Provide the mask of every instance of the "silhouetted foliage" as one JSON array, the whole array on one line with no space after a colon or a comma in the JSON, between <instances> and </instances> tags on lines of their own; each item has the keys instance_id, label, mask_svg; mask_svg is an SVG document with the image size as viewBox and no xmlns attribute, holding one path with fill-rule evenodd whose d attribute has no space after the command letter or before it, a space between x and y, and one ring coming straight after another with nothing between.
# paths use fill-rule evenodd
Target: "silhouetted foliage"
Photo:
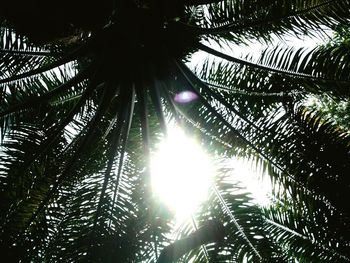
<instances>
[{"instance_id":1,"label":"silhouetted foliage","mask_svg":"<svg viewBox=\"0 0 350 263\"><path fill-rule=\"evenodd\" d=\"M264 209L256 205L240 186L229 180L232 171L221 162L208 201L193 219L182 226L179 237L190 242L201 227L211 222L220 222L223 226L224 237L219 239L203 234L180 260L199 262L348 262L350 255L349 211L350 185L348 174L350 166L349 134L324 118L319 112L307 110L302 104L310 94L325 95L341 99L349 97L349 45L332 45L316 47L312 50L276 45L273 39L277 36L283 39L288 35L298 37L324 35L328 29L336 29L350 23L349 0L266 1L250 0L183 0L173 1L151 0L115 0L111 1L61 1L55 5L46 1L6 2L0 10L0 127L1 131L0 176L0 252L12 262L156 262L160 255L181 242L172 240L169 235L173 226L171 213L152 195L148 162L157 142L167 134L167 120L171 119L189 133L195 134L203 145L218 158L244 157L257 162L272 178L275 188L273 205ZM258 59L233 55L229 48L219 49L227 45L234 51L237 45L249 44L250 40L258 41L266 47ZM187 63L198 50L210 58L199 63L196 70L191 70ZM182 104L174 98L183 91L190 91L196 99Z\"/></svg>"}]
</instances>

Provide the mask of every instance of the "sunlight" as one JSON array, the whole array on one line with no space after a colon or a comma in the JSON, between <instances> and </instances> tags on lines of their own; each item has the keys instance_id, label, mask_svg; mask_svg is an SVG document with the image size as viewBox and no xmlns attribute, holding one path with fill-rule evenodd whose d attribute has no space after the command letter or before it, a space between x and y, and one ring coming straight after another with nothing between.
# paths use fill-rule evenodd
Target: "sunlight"
<instances>
[{"instance_id":1,"label":"sunlight","mask_svg":"<svg viewBox=\"0 0 350 263\"><path fill-rule=\"evenodd\" d=\"M262 206L266 206L271 204L270 196L272 192L272 186L271 182L268 177L268 175L264 174L261 167L255 167L249 161L242 158L233 158L231 161L231 165L233 170L232 177L234 180L240 182L247 190L251 195L256 203Z\"/></svg>"},{"instance_id":2,"label":"sunlight","mask_svg":"<svg viewBox=\"0 0 350 263\"><path fill-rule=\"evenodd\" d=\"M155 195L171 209L175 212L177 218L185 218L195 211L199 204L205 200L211 184L211 178L212 174L211 161L198 144L194 140L189 138L178 128L169 129L168 137L159 145L158 150L151 160L151 165L152 185Z\"/></svg>"}]
</instances>

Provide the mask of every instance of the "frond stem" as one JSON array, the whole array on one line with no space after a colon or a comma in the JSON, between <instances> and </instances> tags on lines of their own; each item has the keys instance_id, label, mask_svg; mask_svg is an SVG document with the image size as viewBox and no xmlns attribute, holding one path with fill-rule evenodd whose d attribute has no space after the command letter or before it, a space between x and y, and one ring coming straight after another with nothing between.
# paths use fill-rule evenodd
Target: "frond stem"
<instances>
[{"instance_id":1,"label":"frond stem","mask_svg":"<svg viewBox=\"0 0 350 263\"><path fill-rule=\"evenodd\" d=\"M80 72L75 76L71 79L55 88L40 96L34 96L36 97L26 99L25 101L13 106L8 109L1 112L0 113L0 118L1 118L7 115L18 111L26 108L27 107L35 106L39 104L49 100L53 97L65 91L75 85L79 83L85 79L90 71L86 69L81 72Z\"/></svg>"},{"instance_id":2,"label":"frond stem","mask_svg":"<svg viewBox=\"0 0 350 263\"><path fill-rule=\"evenodd\" d=\"M263 152L256 146L236 130L223 116L219 114L201 94L197 89L195 85L191 79L192 73L191 75L187 75L186 71L183 71L188 67L183 68L181 63L178 63L174 58L174 63L181 73L185 78L190 85L192 89L197 95L201 100L204 105L229 129L239 138L249 146L253 150L263 159L267 161L274 167L284 174L297 185L301 187L306 191L313 195L317 194L312 190L308 189L305 185L294 179L292 175L285 170L282 166L272 160L268 155ZM338 210L325 198L321 200L328 206L331 206L334 210Z\"/></svg>"},{"instance_id":3,"label":"frond stem","mask_svg":"<svg viewBox=\"0 0 350 263\"><path fill-rule=\"evenodd\" d=\"M348 82L344 80L331 80L325 79L311 75L303 73L296 72L275 68L266 66L256 63L251 62L246 60L236 58L223 53L209 47L201 43L198 43L197 46L200 49L210 54L221 58L231 62L236 63L250 67L275 73L299 78L304 78L321 81L320 80L332 82Z\"/></svg>"},{"instance_id":4,"label":"frond stem","mask_svg":"<svg viewBox=\"0 0 350 263\"><path fill-rule=\"evenodd\" d=\"M214 192L222 206L224 211L226 211L227 214L230 218L236 227L237 229L241 234L243 238L252 249L256 256L261 260L262 260L262 256L260 254L251 242L245 233L243 229L240 225L230 209L229 208L221 194L217 188L215 184L213 184L212 187L214 191Z\"/></svg>"},{"instance_id":5,"label":"frond stem","mask_svg":"<svg viewBox=\"0 0 350 263\"><path fill-rule=\"evenodd\" d=\"M305 14L318 9L322 7L331 4L332 2L336 2L339 0L329 0L322 3L297 11L285 15L283 14L273 18L269 18L258 20L240 23L241 24L233 23L229 23L225 25L216 27L206 28L201 27L188 24L182 23L181 24L196 34L203 35L209 34L216 35L214 34L232 33L239 32L248 29L264 25L265 24L272 24L282 20L301 15Z\"/></svg>"},{"instance_id":6,"label":"frond stem","mask_svg":"<svg viewBox=\"0 0 350 263\"><path fill-rule=\"evenodd\" d=\"M111 207L111 214L113 213L113 209L118 200L118 195L119 185L122 178L122 173L124 161L125 153L126 146L131 126L133 116L134 112L135 100L135 89L134 84L132 87L131 102L130 102L126 116L126 119L124 132L122 136L122 142L120 152L120 157L118 163L118 168L114 191L113 193L113 197ZM109 222L109 227L111 223L111 219Z\"/></svg>"},{"instance_id":7,"label":"frond stem","mask_svg":"<svg viewBox=\"0 0 350 263\"><path fill-rule=\"evenodd\" d=\"M60 54L56 54L49 51L38 51L20 50L2 49L0 49L0 54L18 55L23 56L29 56L44 57L51 56L49 57L54 57Z\"/></svg>"},{"instance_id":8,"label":"frond stem","mask_svg":"<svg viewBox=\"0 0 350 263\"><path fill-rule=\"evenodd\" d=\"M101 98L99 106L95 114L90 123L89 128L87 133L83 139L80 145L72 157L66 165L65 168L61 174L56 180L56 181L48 192L45 197L27 222L23 230L26 231L45 207L52 197L58 190L64 180L65 180L74 164L79 157L79 156L84 150L94 133L102 117L107 109L112 98L111 93L110 95L111 89L105 87L104 92Z\"/></svg>"},{"instance_id":9,"label":"frond stem","mask_svg":"<svg viewBox=\"0 0 350 263\"><path fill-rule=\"evenodd\" d=\"M65 64L69 63L74 60L80 55L82 54L85 48L85 44L83 46L72 52L64 57L61 58L47 65L45 65L36 69L31 70L27 72L9 77L8 78L0 79L0 84L2 84L20 80L26 78L34 76L40 74L58 67Z\"/></svg>"}]
</instances>

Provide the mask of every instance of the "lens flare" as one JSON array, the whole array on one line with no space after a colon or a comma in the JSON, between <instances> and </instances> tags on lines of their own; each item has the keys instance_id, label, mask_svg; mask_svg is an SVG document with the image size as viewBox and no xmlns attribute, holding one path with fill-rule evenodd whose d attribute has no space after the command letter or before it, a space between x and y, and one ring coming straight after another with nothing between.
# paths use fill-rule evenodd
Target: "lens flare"
<instances>
[{"instance_id":1,"label":"lens flare","mask_svg":"<svg viewBox=\"0 0 350 263\"><path fill-rule=\"evenodd\" d=\"M180 104L185 104L193 101L197 99L198 97L199 96L195 93L191 91L183 91L175 95L174 99L175 101L176 102Z\"/></svg>"}]
</instances>

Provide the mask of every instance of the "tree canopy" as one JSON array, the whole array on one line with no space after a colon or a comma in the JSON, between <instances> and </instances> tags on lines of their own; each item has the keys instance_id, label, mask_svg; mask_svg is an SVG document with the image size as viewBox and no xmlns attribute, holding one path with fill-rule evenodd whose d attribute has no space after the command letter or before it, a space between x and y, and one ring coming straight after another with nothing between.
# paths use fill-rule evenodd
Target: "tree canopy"
<instances>
[{"instance_id":1,"label":"tree canopy","mask_svg":"<svg viewBox=\"0 0 350 263\"><path fill-rule=\"evenodd\" d=\"M11 262L187 262L350 262L349 198L350 194L350 136L348 131L319 112L304 106L305 99L317 94L343 100L349 97L349 50L346 38L311 49L276 44L275 38L325 37L332 31L347 26L350 18L350 0L285 0L281 1L235 0L115 0L111 1L60 1L56 6L46 1L6 2L0 10L0 148L0 251ZM173 241L169 235L173 227L172 215L152 194L149 163L157 142L166 137L169 119L197 139L217 160L216 176L208 198L192 221L182 225L178 237ZM270 207L259 207L241 187L230 179L231 170L224 161L234 156L243 157L255 162L270 176L274 186L273 201ZM265 47L258 59L236 55L235 47L248 44L255 40ZM194 69L188 66L196 52L202 52L209 57ZM176 97L188 91L194 99L185 103Z\"/></svg>"}]
</instances>

